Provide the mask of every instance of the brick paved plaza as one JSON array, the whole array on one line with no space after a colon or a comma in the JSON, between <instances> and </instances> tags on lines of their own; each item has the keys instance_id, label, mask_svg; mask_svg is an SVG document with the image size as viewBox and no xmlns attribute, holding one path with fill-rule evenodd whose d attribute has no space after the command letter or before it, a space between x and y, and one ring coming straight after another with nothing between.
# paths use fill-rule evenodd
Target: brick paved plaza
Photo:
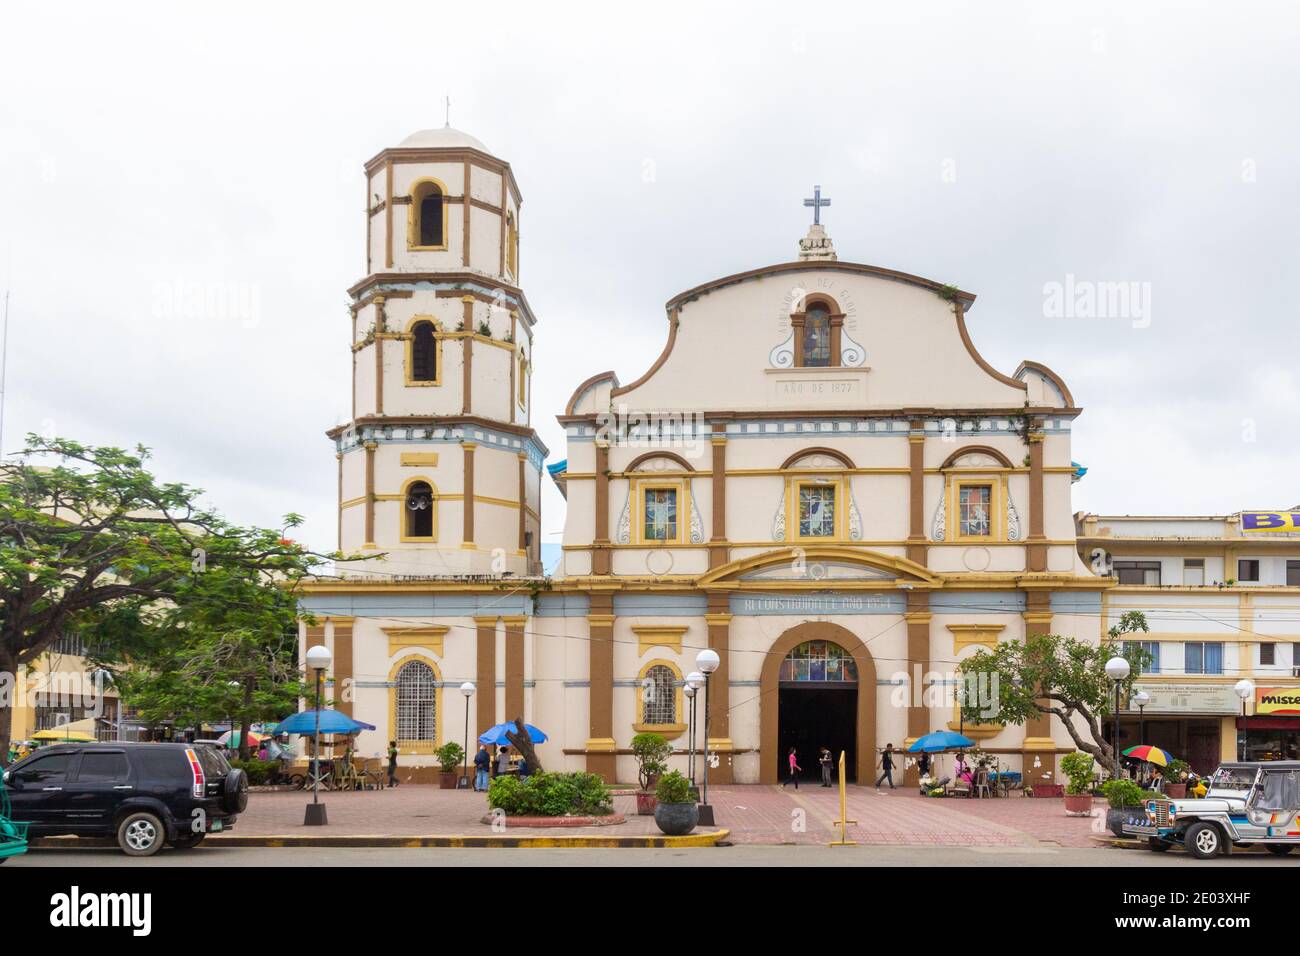
<instances>
[{"instance_id":1,"label":"brick paved plaza","mask_svg":"<svg viewBox=\"0 0 1300 956\"><path fill-rule=\"evenodd\" d=\"M1104 805L1098 800L1095 819L1067 817L1060 799L924 799L911 790L877 792L869 788L850 787L848 793L849 818L858 821L849 828L849 838L863 844L903 844L941 846L1089 846L1104 816ZM330 824L326 831L303 828L303 810L312 795L302 792L254 793L233 834L240 836L293 835L480 835L492 832L481 820L486 811L485 796L470 792L441 790L433 786L406 785L382 791L321 794L328 810ZM839 809L837 791L811 786L783 791L779 786L737 785L709 788L718 826L730 830L732 842L750 844L818 844L832 840ZM615 808L628 818L625 824L600 828L511 830L512 835L592 835L609 836L659 834L652 817L637 817L633 796L615 797Z\"/></svg>"}]
</instances>

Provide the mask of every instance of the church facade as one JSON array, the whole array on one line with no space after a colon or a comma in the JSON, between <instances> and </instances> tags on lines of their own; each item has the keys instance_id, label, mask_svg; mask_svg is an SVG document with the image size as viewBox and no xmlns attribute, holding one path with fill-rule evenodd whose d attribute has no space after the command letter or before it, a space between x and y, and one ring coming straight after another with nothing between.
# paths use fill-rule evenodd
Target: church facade
<instances>
[{"instance_id":1,"label":"church facade","mask_svg":"<svg viewBox=\"0 0 1300 956\"><path fill-rule=\"evenodd\" d=\"M847 754L851 776L869 783L881 749L938 729L960 730L1031 782L1052 779L1058 755L1073 749L1063 728L1045 719L1023 726L963 722L955 708L956 664L980 648L1035 633L1103 635L1102 593L1112 585L1080 560L1071 503L1071 431L1081 411L1060 376L1030 359L1009 373L993 368L976 350L966 323L975 295L928 279L839 259L814 207L814 224L792 260L703 283L667 300L662 354L634 378L595 369L558 412L568 447L556 462L532 428L533 316L520 282L520 194L510 167L470 136L446 128L418 133L366 163L366 276L350 289L353 419L335 430L340 550L380 557L344 564L306 586L301 641L330 646L335 705L378 729L361 734L359 751L377 755L395 738L405 767L432 767L436 748L520 715L549 734L538 753L548 769L589 769L618 782L636 778L630 743L637 732L657 731L674 743L682 766L690 743L684 680L706 646L721 657L708 689L709 781L774 782L792 745L810 768L821 745ZM541 481L556 480L567 499L562 558L548 577L540 572ZM704 745L702 694L693 747Z\"/></svg>"}]
</instances>

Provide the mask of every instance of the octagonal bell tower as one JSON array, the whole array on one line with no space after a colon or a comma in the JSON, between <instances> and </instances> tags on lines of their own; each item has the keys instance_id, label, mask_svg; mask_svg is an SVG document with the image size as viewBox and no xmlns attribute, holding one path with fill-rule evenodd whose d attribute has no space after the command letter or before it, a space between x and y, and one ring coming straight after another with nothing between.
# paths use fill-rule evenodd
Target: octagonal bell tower
<instances>
[{"instance_id":1,"label":"octagonal bell tower","mask_svg":"<svg viewBox=\"0 0 1300 956\"><path fill-rule=\"evenodd\" d=\"M418 132L366 162L366 276L350 288L352 411L351 420L329 431L338 461L338 537L343 552L379 550L388 554L382 563L367 562L366 569L396 575L528 574L540 570L540 478L546 451L530 424L534 316L519 285L520 193L510 166L473 137L449 127Z\"/></svg>"}]
</instances>

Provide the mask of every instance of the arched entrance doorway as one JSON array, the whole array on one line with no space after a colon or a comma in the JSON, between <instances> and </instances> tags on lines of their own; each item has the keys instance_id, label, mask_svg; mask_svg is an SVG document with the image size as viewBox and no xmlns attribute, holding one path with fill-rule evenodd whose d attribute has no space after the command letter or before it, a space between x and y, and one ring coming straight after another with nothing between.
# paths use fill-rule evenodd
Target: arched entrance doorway
<instances>
[{"instance_id":1,"label":"arched entrance doorway","mask_svg":"<svg viewBox=\"0 0 1300 956\"><path fill-rule=\"evenodd\" d=\"M826 622L810 622L787 630L770 648L763 665L760 713L761 733L761 782L772 783L783 779L789 747L796 747L805 778L818 776L817 756L822 745L829 748L838 760L839 751L845 751L848 780L868 777L874 764L876 680L874 662L864 644L846 628Z\"/></svg>"}]
</instances>

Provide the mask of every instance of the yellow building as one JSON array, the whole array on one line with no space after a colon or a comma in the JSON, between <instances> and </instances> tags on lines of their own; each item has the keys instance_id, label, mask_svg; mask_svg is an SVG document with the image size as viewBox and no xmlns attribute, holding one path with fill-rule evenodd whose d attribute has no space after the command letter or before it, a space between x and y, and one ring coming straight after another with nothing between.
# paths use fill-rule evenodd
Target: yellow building
<instances>
[{"instance_id":1,"label":"yellow building","mask_svg":"<svg viewBox=\"0 0 1300 956\"><path fill-rule=\"evenodd\" d=\"M1287 699L1300 693L1300 531L1255 532L1241 512L1224 516L1109 516L1089 514L1076 515L1080 556L1097 573L1117 583L1103 594L1103 632L1129 610L1143 611L1151 630L1141 640L1153 663L1135 685L1135 694L1147 694L1142 708L1131 701L1121 723L1121 746L1148 742L1188 760L1196 771L1207 772L1220 759L1296 759L1300 754L1300 709Z\"/></svg>"},{"instance_id":2,"label":"yellow building","mask_svg":"<svg viewBox=\"0 0 1300 956\"><path fill-rule=\"evenodd\" d=\"M12 713L11 738L14 742L30 740L37 732L59 728L65 732L86 733L98 739L116 739L120 709L117 690L98 676L86 658L83 639L73 636L64 636L19 675L14 690L14 707Z\"/></svg>"}]
</instances>

